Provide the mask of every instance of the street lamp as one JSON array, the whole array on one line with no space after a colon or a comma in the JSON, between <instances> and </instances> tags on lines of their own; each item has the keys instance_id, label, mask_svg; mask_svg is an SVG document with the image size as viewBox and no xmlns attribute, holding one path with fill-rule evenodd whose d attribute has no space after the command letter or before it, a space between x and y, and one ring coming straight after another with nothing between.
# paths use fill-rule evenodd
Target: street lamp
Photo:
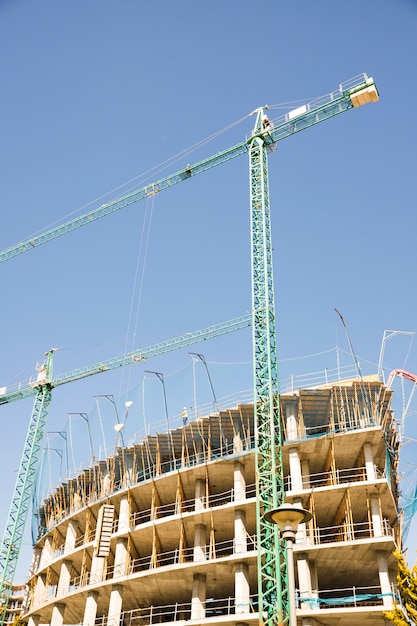
<instances>
[{"instance_id":1,"label":"street lamp","mask_svg":"<svg viewBox=\"0 0 417 626\"><path fill-rule=\"evenodd\" d=\"M72 415L77 415L79 416L86 422L87 426L88 435L91 454L91 459L90 464L93 465L95 461L95 457L94 455L92 439L90 425L88 415L87 413L75 413L71 412L73 413L68 413L68 416L70 419Z\"/></svg>"},{"instance_id":2,"label":"street lamp","mask_svg":"<svg viewBox=\"0 0 417 626\"><path fill-rule=\"evenodd\" d=\"M295 581L294 567L293 546L299 524L309 521L313 516L310 512L300 507L295 506L289 503L285 503L277 508L266 512L264 515L266 521L277 524L281 536L284 540L286 544L288 569L289 603L289 626L296 626Z\"/></svg>"},{"instance_id":3,"label":"street lamp","mask_svg":"<svg viewBox=\"0 0 417 626\"><path fill-rule=\"evenodd\" d=\"M217 413L219 413L219 409L216 398L213 386L208 367L206 360L204 356L204 355L197 353L189 352L189 354L202 362L205 368L210 387L213 400L214 408ZM195 408L197 412L197 406L195 401Z\"/></svg>"},{"instance_id":4,"label":"street lamp","mask_svg":"<svg viewBox=\"0 0 417 626\"><path fill-rule=\"evenodd\" d=\"M165 415L167 428L168 432L170 429L168 412L167 401L165 385L164 378L163 374L159 372L145 370L145 373L148 373L156 375L159 380L161 381L163 390L164 405L165 409Z\"/></svg>"},{"instance_id":5,"label":"street lamp","mask_svg":"<svg viewBox=\"0 0 417 626\"><path fill-rule=\"evenodd\" d=\"M117 409L117 406L113 395L109 395L105 394L104 395L100 395L94 396L96 399L101 398L105 398L110 402L112 403L115 411L116 419L116 423L114 427L115 432L118 434L120 433L120 437L122 444L123 449L125 446L123 435L122 431L124 427L124 423L121 423L119 417Z\"/></svg>"}]
</instances>

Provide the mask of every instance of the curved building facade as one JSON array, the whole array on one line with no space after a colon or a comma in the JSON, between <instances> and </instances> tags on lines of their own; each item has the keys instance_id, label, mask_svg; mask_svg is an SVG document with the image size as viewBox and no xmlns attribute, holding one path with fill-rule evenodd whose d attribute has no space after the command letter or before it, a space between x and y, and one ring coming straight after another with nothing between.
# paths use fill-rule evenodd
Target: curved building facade
<instances>
[{"instance_id":1,"label":"curved building facade","mask_svg":"<svg viewBox=\"0 0 417 626\"><path fill-rule=\"evenodd\" d=\"M22 620L33 626L44 624L58 626L74 624L133 625L168 623L253 625L259 623L256 524L256 503L253 405L247 404L193 421L166 433L150 436L132 447L119 448L115 455L90 467L71 480L59 486L37 511L40 525L29 581L29 595ZM295 546L297 622L300 626L385 625L384 612L397 601L395 548L400 545L397 478L397 435L390 405L391 393L377 380L344 382L313 390L301 390L280 397L284 440L283 453L287 500L311 510L312 520L299 529Z\"/></svg>"}]
</instances>

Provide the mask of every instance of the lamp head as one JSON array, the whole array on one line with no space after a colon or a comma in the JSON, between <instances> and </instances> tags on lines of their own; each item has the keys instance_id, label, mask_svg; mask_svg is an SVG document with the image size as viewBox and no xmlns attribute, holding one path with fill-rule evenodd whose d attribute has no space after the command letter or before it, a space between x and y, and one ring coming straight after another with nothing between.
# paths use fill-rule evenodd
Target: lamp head
<instances>
[{"instance_id":1,"label":"lamp head","mask_svg":"<svg viewBox=\"0 0 417 626\"><path fill-rule=\"evenodd\" d=\"M308 511L300 507L295 506L289 503L287 503L268 511L264 515L264 517L268 522L277 524L281 533L287 530L290 530L296 534L299 524L309 521L312 517L312 514Z\"/></svg>"}]
</instances>

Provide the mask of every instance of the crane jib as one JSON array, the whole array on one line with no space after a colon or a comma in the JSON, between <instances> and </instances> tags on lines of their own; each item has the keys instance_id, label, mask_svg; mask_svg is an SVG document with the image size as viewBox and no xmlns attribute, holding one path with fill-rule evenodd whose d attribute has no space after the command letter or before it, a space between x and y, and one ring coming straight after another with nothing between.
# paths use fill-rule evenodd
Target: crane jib
<instances>
[{"instance_id":1,"label":"crane jib","mask_svg":"<svg viewBox=\"0 0 417 626\"><path fill-rule=\"evenodd\" d=\"M250 136L247 140L209 157L193 165L188 165L179 171L101 206L91 211L19 243L0 252L0 263L8 260L113 213L132 204L153 196L161 191L248 152L248 146L254 136ZM264 136L266 144L272 144L282 140L296 133L349 109L378 99L377 91L373 80L361 75L359 79L353 79L345 84L340 85L338 90L320 98L287 114L273 127Z\"/></svg>"},{"instance_id":2,"label":"crane jib","mask_svg":"<svg viewBox=\"0 0 417 626\"><path fill-rule=\"evenodd\" d=\"M251 326L252 320L252 315L246 315L196 331L190 332L183 335L143 348L105 360L98 363L74 370L49 379L43 379L31 382L16 390L0 394L0 405L6 404L36 395L44 388L54 389L59 386L100 373L147 360L152 357L178 349Z\"/></svg>"}]
</instances>

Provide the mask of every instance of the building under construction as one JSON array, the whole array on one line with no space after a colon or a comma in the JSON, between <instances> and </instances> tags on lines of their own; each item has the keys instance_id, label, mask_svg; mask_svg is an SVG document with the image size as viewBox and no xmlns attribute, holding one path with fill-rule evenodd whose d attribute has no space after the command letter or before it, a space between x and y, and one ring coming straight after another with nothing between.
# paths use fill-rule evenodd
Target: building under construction
<instances>
[{"instance_id":1,"label":"building under construction","mask_svg":"<svg viewBox=\"0 0 417 626\"><path fill-rule=\"evenodd\" d=\"M258 609L254 413L252 404L244 404L182 425L162 434L150 435L134 446L119 447L114 455L95 464L61 485L42 503L37 513L40 526L29 579L23 621L35 626L40 624L133 625L168 623L254 625L263 621ZM391 407L392 392L375 378L348 380L319 388L302 390L280 396L286 500L310 510L313 519L300 527L294 548L297 615L298 626L377 626L385 624L384 612L397 603L395 548L401 543L398 509L398 445L396 427Z\"/></svg>"}]
</instances>

